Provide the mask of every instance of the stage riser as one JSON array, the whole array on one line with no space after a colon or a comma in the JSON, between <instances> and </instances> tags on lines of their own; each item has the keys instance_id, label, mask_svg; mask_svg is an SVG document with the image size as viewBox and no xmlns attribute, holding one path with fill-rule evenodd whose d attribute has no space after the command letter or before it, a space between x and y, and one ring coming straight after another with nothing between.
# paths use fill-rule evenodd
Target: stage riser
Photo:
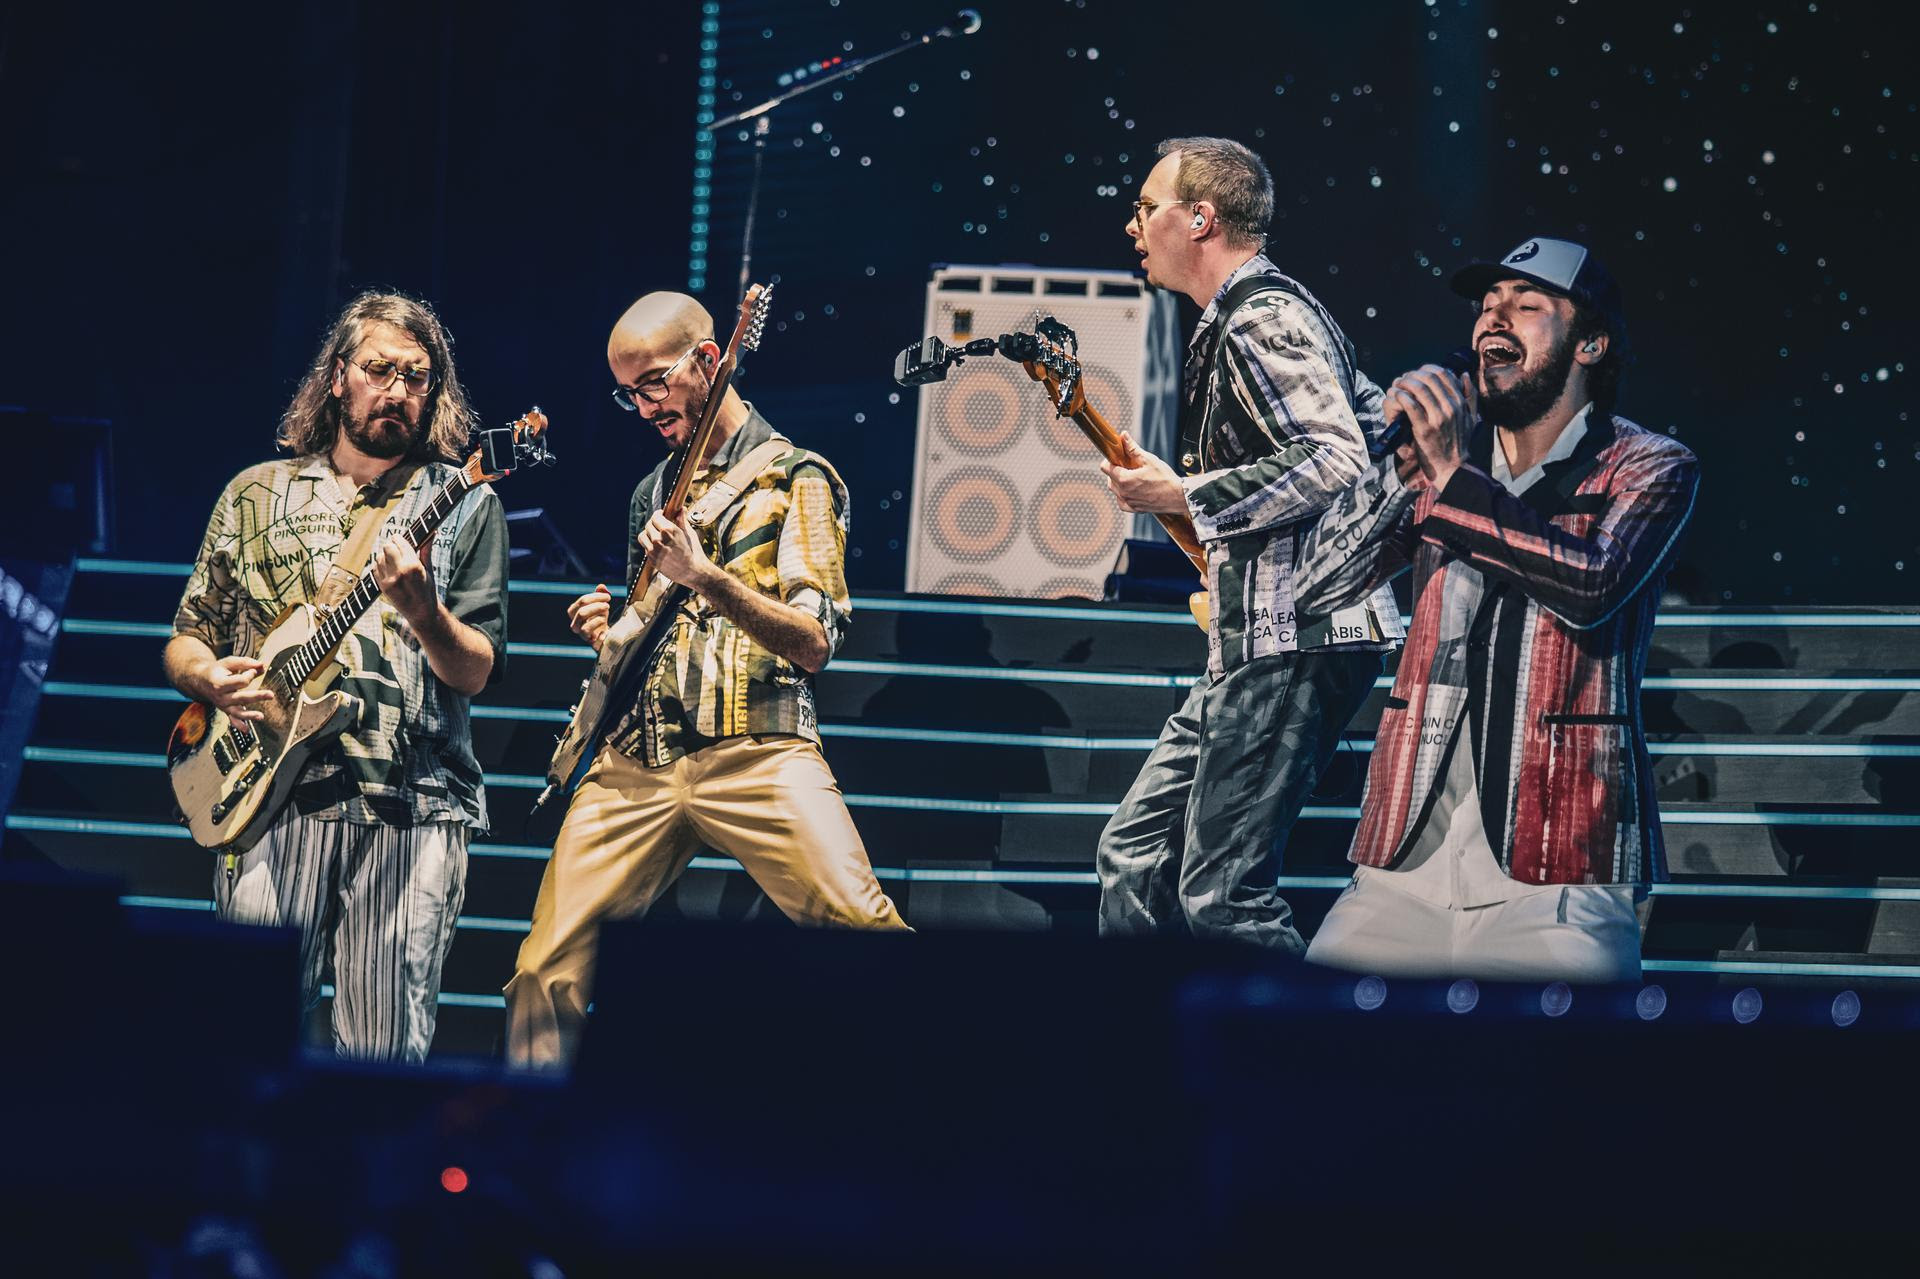
<instances>
[{"instance_id":1,"label":"stage riser","mask_svg":"<svg viewBox=\"0 0 1920 1279\"><path fill-rule=\"evenodd\" d=\"M906 707L892 706L884 717L838 714L844 682L830 677L821 681L826 752L847 791L964 796L1028 793L1118 801L1147 755L1144 746L1114 749L859 736L869 724L882 730L1048 735L1062 729L980 714L976 699L963 703L970 713L930 706L920 720ZM1688 752L1693 735L1655 732L1654 774L1661 802L1873 805L1883 811L1912 812L1920 807L1920 759L1898 754L1911 744L1837 736L1768 743L1766 748L1805 748L1806 754L1736 755L1748 733L1716 736L1721 748ZM44 698L35 741L39 746L132 752L158 760L182 703L59 695ZM544 771L559 724L480 717L473 724L476 752L490 772L534 776ZM44 777L45 795L34 790L42 770L30 761L22 781L22 807L52 806L62 787L128 797L117 812L165 811L166 797L133 778ZM1377 691L1344 736L1345 753L1336 755L1335 772L1350 759L1364 769L1382 694ZM1071 735L1148 742L1156 736L1167 709L1156 696L1145 717L1100 734L1076 727ZM1322 786L1322 796L1349 801L1358 796L1357 783L1338 775ZM1821 750L1884 751L1876 755L1822 755ZM75 762L59 768L81 770L100 766ZM1101 695L1079 689L1090 701Z\"/></svg>"},{"instance_id":2,"label":"stage riser","mask_svg":"<svg viewBox=\"0 0 1920 1279\"><path fill-rule=\"evenodd\" d=\"M1666 826L1670 872L1676 880L1705 877L1784 883L1801 880L1824 885L1870 885L1881 879L1920 875L1920 851L1911 828L1689 825L1679 811L1669 811ZM1088 873L1105 815L981 814L875 808L858 803L851 810L874 864L893 867L1037 868ZM8 844L63 864L124 876L131 892L160 895L203 894L206 886L196 870L184 886L172 870L155 875L154 866L195 865L208 855L184 839L16 828L7 831ZM1353 818L1305 816L1296 826L1286 848L1285 867L1288 874L1344 874ZM490 843L515 844L520 833L511 810L502 811L496 794L499 826ZM143 815L138 821L166 826L165 820ZM475 875L489 860L475 856ZM47 815L43 808L21 820Z\"/></svg>"},{"instance_id":3,"label":"stage riser","mask_svg":"<svg viewBox=\"0 0 1920 1279\"><path fill-rule=\"evenodd\" d=\"M1171 686L1057 682L1003 667L990 668L994 678L882 674L831 664L817 681L818 710L823 721L1023 733L1063 732L1151 738L1185 695L1191 673L1143 676ZM1920 690L1769 687L1780 672L1675 673L1671 678L1755 681L1759 684L1701 690L1649 688L1642 697L1643 724L1652 737L1683 733L1713 739L1760 737L1841 742L1861 737L1920 739ZM93 739L104 729L113 735L101 743L125 750L150 737L158 724L162 743L178 707L168 702L136 703L124 697L48 696L37 741L61 742ZM147 689L161 689L156 642L145 637L68 635L61 640L52 679ZM483 694L477 706L560 711L570 705L590 667L578 657L515 656L506 683ZM1371 735L1388 692L1380 687L1371 694L1350 727L1356 734ZM561 725L533 722L526 740L548 742ZM1842 668L1821 678L1858 676ZM1137 672L1119 671L1114 679L1142 678ZM1103 672L1077 672L1097 681Z\"/></svg>"},{"instance_id":4,"label":"stage riser","mask_svg":"<svg viewBox=\"0 0 1920 1279\"><path fill-rule=\"evenodd\" d=\"M1702 957L1737 949L1897 955L1911 953L1920 924L1920 902L1716 895L1660 894L1649 904L1644 944L1649 957ZM904 880L889 872L884 885L910 920L922 928L986 927L1078 931L1091 928L1098 893L1091 883L1005 884ZM128 856L132 842L78 836L38 837L37 850L78 871L125 876L123 891L136 897L205 902L217 872L217 859L179 841L148 840L136 856ZM486 857L481 843L471 859L458 955L498 951L500 938L520 937L545 864L537 859ZM742 869L691 868L654 909L663 918L783 923ZM1283 891L1309 932L1339 890L1337 883L1321 886L1290 885ZM478 985L449 981L448 990L472 993L495 988L510 973L484 967ZM1339 867L1326 867L1330 879L1342 874Z\"/></svg>"},{"instance_id":5,"label":"stage riser","mask_svg":"<svg viewBox=\"0 0 1920 1279\"><path fill-rule=\"evenodd\" d=\"M882 881L909 920L927 934L960 928L1092 933L1098 894L1089 877L1098 833L1205 658L1202 637L1180 610L870 596L860 601L846 644L816 686L826 749ZM1675 886L1643 908L1647 956L1690 961L1773 953L1785 964L1889 958L1909 967L1920 948L1920 903L1897 898L1920 879L1920 839L1908 817L1920 810L1920 696L1909 670L1920 628L1868 624L1913 617L1856 611L1843 626L1813 612L1780 612L1780 619L1673 609L1658 629L1643 706ZM168 828L172 800L158 762L181 701L136 695L161 688L159 656L181 577L81 571L44 700L15 810L29 824L35 817L105 820ZM476 701L475 748L487 772L495 831L473 847L461 928L446 973L449 994L489 1000L506 980L546 861L496 846L539 849L552 832L523 824L538 775L590 661L563 621L571 589L514 591L509 677ZM1284 889L1309 935L1337 893L1385 688L1373 690L1286 848L1284 875L1327 882ZM180 837L24 829L7 831L9 850L123 878L128 895L183 903L207 900L215 859ZM742 871L694 867L654 908L655 917L789 926ZM440 1049L487 1051L497 1035L499 1010L447 1006ZM1791 888L1796 896L1735 895L1743 888ZM938 878L977 873L1008 877L996 883ZM1020 882L1029 872L1063 876L1062 882Z\"/></svg>"},{"instance_id":6,"label":"stage riser","mask_svg":"<svg viewBox=\"0 0 1920 1279\"><path fill-rule=\"evenodd\" d=\"M1115 621L1110 607L1063 601L1042 601L1049 617L1007 616L985 611L1022 601L969 601L874 592L856 596L854 620L841 650L840 657L1043 666L1079 665L1098 669L1192 671L1205 661L1204 637L1179 607L1125 604L1127 612L1153 614L1166 621ZM1912 621L1911 615L1894 610L1774 609L1785 621L1710 624L1722 610L1672 607L1661 610L1648 665L1650 671L1769 671L1819 675L1839 671L1910 671L1920 668L1915 656L1920 626L1835 624L1821 620L1837 613L1886 621ZM185 582L184 574L125 574L82 570L74 580L67 615L72 618L169 624ZM566 627L565 610L579 585L542 585L540 590L515 589L510 596L510 622L514 638L521 642L578 643ZM1741 618L1766 616L1768 609L1741 609ZM161 639L149 641L156 669ZM929 605L938 612L900 611Z\"/></svg>"}]
</instances>

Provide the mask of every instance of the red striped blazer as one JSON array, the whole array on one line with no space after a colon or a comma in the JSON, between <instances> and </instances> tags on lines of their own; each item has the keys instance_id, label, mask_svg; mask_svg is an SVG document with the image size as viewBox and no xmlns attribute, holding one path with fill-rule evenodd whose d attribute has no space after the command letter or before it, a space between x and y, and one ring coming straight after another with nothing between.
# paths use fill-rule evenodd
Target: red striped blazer
<instances>
[{"instance_id":1,"label":"red striped blazer","mask_svg":"<svg viewBox=\"0 0 1920 1279\"><path fill-rule=\"evenodd\" d=\"M1641 685L1660 589L1697 492L1698 460L1678 442L1625 421L1595 415L1578 447L1517 498L1490 477L1492 428L1476 430L1463 464L1440 493L1406 488L1390 455L1377 461L1300 540L1296 603L1315 612L1345 606L1411 565L1414 616L1377 735L1350 861L1390 867L1406 853L1437 796L1450 749L1471 749L1489 841L1507 874L1525 883L1643 883L1665 879L1665 859L1641 712Z\"/></svg>"}]
</instances>

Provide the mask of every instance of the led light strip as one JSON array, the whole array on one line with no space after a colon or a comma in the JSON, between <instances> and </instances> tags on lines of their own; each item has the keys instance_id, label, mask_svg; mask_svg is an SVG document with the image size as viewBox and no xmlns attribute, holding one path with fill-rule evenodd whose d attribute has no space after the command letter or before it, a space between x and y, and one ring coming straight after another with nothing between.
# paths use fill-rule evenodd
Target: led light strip
<instances>
[{"instance_id":1,"label":"led light strip","mask_svg":"<svg viewBox=\"0 0 1920 1279\"><path fill-rule=\"evenodd\" d=\"M1643 959L1642 972L1729 974L1905 979L1920 978L1920 965L1892 964L1856 964L1827 962ZM211 903L204 900L130 895L119 898L122 904L132 908L210 911ZM494 918L462 916L457 922L459 928L479 931L526 932L529 926L526 922ZM503 996L442 992L439 1001L442 1005L504 1008ZM322 986L321 996L330 998L333 994L332 986Z\"/></svg>"},{"instance_id":2,"label":"led light strip","mask_svg":"<svg viewBox=\"0 0 1920 1279\"><path fill-rule=\"evenodd\" d=\"M1920 901L1920 887L1859 885L1807 885L1747 883L1693 883L1681 881L1652 885L1649 891L1656 896L1893 901ZM1096 885L1098 877L1091 871L875 866L876 877L907 882ZM185 828L167 824L50 817L14 813L6 818L6 828L55 833L104 834L132 837L188 838ZM545 861L551 854L550 848L535 845L475 843L469 845L470 856L508 860ZM1278 876L1276 884L1283 889L1338 890L1350 882L1347 874ZM693 869L732 872L744 869L733 858L697 856L688 863ZM141 899L130 904L166 904L184 899Z\"/></svg>"},{"instance_id":3,"label":"led light strip","mask_svg":"<svg viewBox=\"0 0 1920 1279\"><path fill-rule=\"evenodd\" d=\"M1022 733L880 726L826 722L819 727L823 737L924 742L950 744L1120 751L1149 751L1155 739L1147 737L1105 737L1076 734ZM1756 743L1727 741L1649 742L1650 754L1663 756L1815 758L1920 758L1920 744L1807 741ZM42 689L47 695L178 702L184 699L168 688L50 680ZM470 708L473 719L521 722L566 723L570 717L566 710L528 707L477 705ZM1368 754L1375 748L1371 738L1344 738L1336 749ZM72 762L87 762L76 749Z\"/></svg>"},{"instance_id":4,"label":"led light strip","mask_svg":"<svg viewBox=\"0 0 1920 1279\"><path fill-rule=\"evenodd\" d=\"M1083 607L927 598L887 599L855 596L855 608L878 611L1071 619L1084 617L1180 626L1192 625L1190 616L1177 608L1150 611L1094 605ZM1800 627L1866 629L1920 629L1920 612L1824 612L1772 612L1667 613L1656 616L1655 626L1688 629L1723 627ZM82 557L76 560L76 571L106 574L188 577L193 565L186 563ZM511 591L571 597L591 592L595 584L525 579L509 581ZM717 14L717 5L710 2L703 7L709 16ZM705 212L698 196L695 205L696 219ZM1403 614L1403 626L1412 620Z\"/></svg>"},{"instance_id":5,"label":"led light strip","mask_svg":"<svg viewBox=\"0 0 1920 1279\"><path fill-rule=\"evenodd\" d=\"M708 130L714 120L717 97L717 59L720 5L717 0L704 0L701 10L696 107L696 129L694 141L688 279L688 292L697 294L706 289L715 142Z\"/></svg>"}]
</instances>

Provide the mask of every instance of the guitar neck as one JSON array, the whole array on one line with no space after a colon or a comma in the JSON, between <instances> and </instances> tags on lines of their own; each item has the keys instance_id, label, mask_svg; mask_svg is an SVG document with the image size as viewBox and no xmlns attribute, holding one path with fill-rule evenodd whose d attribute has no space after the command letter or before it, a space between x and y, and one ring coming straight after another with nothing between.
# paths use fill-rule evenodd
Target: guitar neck
<instances>
[{"instance_id":1,"label":"guitar neck","mask_svg":"<svg viewBox=\"0 0 1920 1279\"><path fill-rule=\"evenodd\" d=\"M1119 434L1090 403L1083 400L1072 418L1108 462L1117 465L1124 464L1126 456ZM1204 576L1207 570L1206 554L1191 520L1186 514L1155 513L1154 517L1173 541Z\"/></svg>"},{"instance_id":2,"label":"guitar neck","mask_svg":"<svg viewBox=\"0 0 1920 1279\"><path fill-rule=\"evenodd\" d=\"M321 620L314 634L291 655L285 668L287 687L295 688L304 683L333 656L349 631L379 596L380 588L372 568L368 567L361 575L351 592ZM454 476L421 514L405 530L404 536L415 551L430 538L474 484L464 471Z\"/></svg>"}]
</instances>

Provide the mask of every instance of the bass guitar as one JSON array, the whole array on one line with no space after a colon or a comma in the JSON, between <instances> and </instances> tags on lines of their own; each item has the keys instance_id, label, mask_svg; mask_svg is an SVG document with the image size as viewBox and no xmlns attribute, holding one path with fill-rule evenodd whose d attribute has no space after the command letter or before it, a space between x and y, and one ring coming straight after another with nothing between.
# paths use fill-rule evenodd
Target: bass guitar
<instances>
[{"instance_id":1,"label":"bass guitar","mask_svg":"<svg viewBox=\"0 0 1920 1279\"><path fill-rule=\"evenodd\" d=\"M331 687L343 669L334 656L352 627L380 595L372 567L362 572L351 592L330 609L303 602L286 608L252 654L265 665L252 686L272 692L260 720L243 722L210 705L193 701L179 717L168 741L166 758L173 795L195 841L205 848L235 855L257 844L288 797L306 762L359 716L359 699ZM476 486L505 478L515 467L552 461L544 440L549 421L537 407L506 428L481 432L476 449L404 534L414 549L426 542L465 495Z\"/></svg>"},{"instance_id":2,"label":"bass guitar","mask_svg":"<svg viewBox=\"0 0 1920 1279\"><path fill-rule=\"evenodd\" d=\"M593 673L581 683L581 695L557 744L545 775L546 785L532 807L537 814L553 796L566 790L583 763L591 758L613 717L624 710L632 692L632 680L663 637L665 624L687 593L658 574L650 560L643 558L627 584L625 604L603 635ZM740 304L738 320L723 357L715 371L704 408L688 443L670 463L672 478L658 511L677 523L686 506L686 493L697 469L709 451L715 425L742 351L758 350L768 317L773 286L751 285Z\"/></svg>"},{"instance_id":3,"label":"bass guitar","mask_svg":"<svg viewBox=\"0 0 1920 1279\"><path fill-rule=\"evenodd\" d=\"M1034 334L1017 334L1001 340L1002 348L1020 359L1029 376L1043 384L1058 415L1071 419L1111 465L1132 466L1118 433L1087 399L1077 354L1078 338L1071 328L1051 316L1039 321ZM1154 513L1154 517L1202 576L1202 588L1189 596L1188 607L1198 625L1205 631L1210 621L1209 597L1206 587L1207 557L1191 519L1184 513Z\"/></svg>"}]
</instances>

